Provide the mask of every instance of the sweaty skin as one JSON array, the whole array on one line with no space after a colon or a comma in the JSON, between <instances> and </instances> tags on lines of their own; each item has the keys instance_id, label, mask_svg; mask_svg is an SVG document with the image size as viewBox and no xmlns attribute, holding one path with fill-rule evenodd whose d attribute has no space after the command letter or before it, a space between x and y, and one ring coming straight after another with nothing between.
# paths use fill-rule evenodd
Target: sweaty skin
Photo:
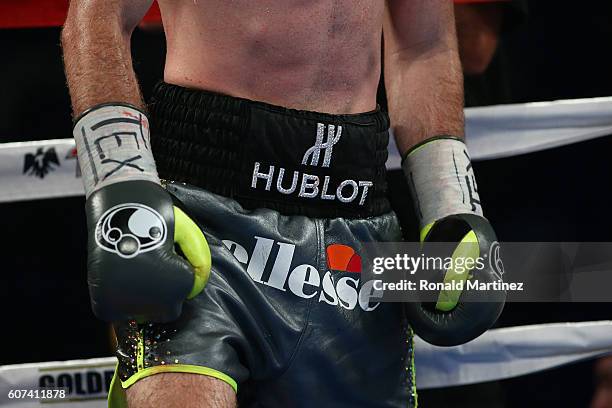
<instances>
[{"instance_id":1,"label":"sweaty skin","mask_svg":"<svg viewBox=\"0 0 612 408\"><path fill-rule=\"evenodd\" d=\"M159 0L168 43L164 81L186 87L209 90L293 108L336 114L368 112L376 108L376 94L381 68L381 41L384 30L384 64L390 116L399 150L402 154L417 143L435 135L463 135L463 88L454 21L453 4L448 0ZM132 65L130 41L133 31L154 0L72 0L62 35L65 69L75 116L98 104L113 102L128 103L146 109ZM127 394L130 408L151 407L235 407L236 395L229 385L213 378L193 374L165 373L146 378L129 387Z\"/></svg>"},{"instance_id":2,"label":"sweaty skin","mask_svg":"<svg viewBox=\"0 0 612 408\"><path fill-rule=\"evenodd\" d=\"M201 0L193 1L161 0L160 4L168 45L165 78L167 82L194 88L205 89L294 108L317 111L343 113L358 113L375 109L376 90L380 75L382 22L385 2L378 0L318 0L314 1L294 0Z\"/></svg>"}]
</instances>

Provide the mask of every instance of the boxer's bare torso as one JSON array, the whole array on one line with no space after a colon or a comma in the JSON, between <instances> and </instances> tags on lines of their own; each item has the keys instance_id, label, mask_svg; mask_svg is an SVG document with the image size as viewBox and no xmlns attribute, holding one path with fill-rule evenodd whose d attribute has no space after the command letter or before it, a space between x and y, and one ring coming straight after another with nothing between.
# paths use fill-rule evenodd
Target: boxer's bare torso
<instances>
[{"instance_id":1,"label":"boxer's bare torso","mask_svg":"<svg viewBox=\"0 0 612 408\"><path fill-rule=\"evenodd\" d=\"M168 44L165 78L167 82L192 88L204 89L293 108L334 113L356 113L373 110L376 105L376 93L381 67L381 41L384 1L379 0L159 0Z\"/></svg>"}]
</instances>

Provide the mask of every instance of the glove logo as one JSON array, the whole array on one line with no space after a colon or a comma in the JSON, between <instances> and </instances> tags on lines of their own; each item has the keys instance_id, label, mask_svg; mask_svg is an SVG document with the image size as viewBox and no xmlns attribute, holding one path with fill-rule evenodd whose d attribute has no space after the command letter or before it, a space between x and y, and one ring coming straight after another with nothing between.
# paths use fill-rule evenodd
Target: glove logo
<instances>
[{"instance_id":1,"label":"glove logo","mask_svg":"<svg viewBox=\"0 0 612 408\"><path fill-rule=\"evenodd\" d=\"M489 260L491 268L496 274L499 279L501 280L504 273L505 273L503 264L501 258L501 247L498 241L492 242L489 252Z\"/></svg>"},{"instance_id":2,"label":"glove logo","mask_svg":"<svg viewBox=\"0 0 612 408\"><path fill-rule=\"evenodd\" d=\"M95 237L97 245L107 251L127 259L135 257L139 254L153 250L161 246L167 238L167 225L162 216L155 210L145 205L134 203L126 203L111 208L104 213L96 225Z\"/></svg>"}]
</instances>

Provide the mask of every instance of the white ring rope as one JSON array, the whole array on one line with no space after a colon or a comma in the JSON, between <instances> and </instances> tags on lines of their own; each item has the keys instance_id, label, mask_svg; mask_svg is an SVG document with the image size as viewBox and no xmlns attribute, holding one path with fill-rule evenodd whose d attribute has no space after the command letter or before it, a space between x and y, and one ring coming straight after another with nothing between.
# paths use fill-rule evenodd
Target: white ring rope
<instances>
[{"instance_id":1,"label":"white ring rope","mask_svg":"<svg viewBox=\"0 0 612 408\"><path fill-rule=\"evenodd\" d=\"M612 134L612 97L568 100L520 104L516 104L471 108L465 109L466 121L466 140L472 160L483 160L510 157L522 154L535 152L580 142ZM395 169L400 167L401 160L394 142L390 146L387 168Z\"/></svg>"},{"instance_id":2,"label":"white ring rope","mask_svg":"<svg viewBox=\"0 0 612 408\"><path fill-rule=\"evenodd\" d=\"M548 149L612 134L612 97L557 101L553 102L504 105L466 109L466 139L473 160L482 160L506 157ZM0 144L0 202L75 196L84 194L77 163L74 139L57 139L43 141ZM401 159L392 137L391 139L387 169L399 169Z\"/></svg>"},{"instance_id":3,"label":"white ring rope","mask_svg":"<svg viewBox=\"0 0 612 408\"><path fill-rule=\"evenodd\" d=\"M435 347L417 338L415 344L415 359L418 389L438 388L505 379L537 372L612 353L612 321L546 324L496 329L491 330L469 343L455 347ZM82 408L101 408L106 406L105 399L109 381L117 361L114 357L96 359L0 366L0 407L38 407L40 403L32 400L9 400L7 396L10 390L21 389L37 389L41 382L48 384L68 384L72 386L71 401L61 405Z\"/></svg>"},{"instance_id":4,"label":"white ring rope","mask_svg":"<svg viewBox=\"0 0 612 408\"><path fill-rule=\"evenodd\" d=\"M612 353L612 321L600 321L596 322L560 323L513 327L490 330L475 340L464 345L446 348L429 345L418 338L415 344L415 359L418 389L436 388L470 384L505 379L529 374Z\"/></svg>"}]
</instances>

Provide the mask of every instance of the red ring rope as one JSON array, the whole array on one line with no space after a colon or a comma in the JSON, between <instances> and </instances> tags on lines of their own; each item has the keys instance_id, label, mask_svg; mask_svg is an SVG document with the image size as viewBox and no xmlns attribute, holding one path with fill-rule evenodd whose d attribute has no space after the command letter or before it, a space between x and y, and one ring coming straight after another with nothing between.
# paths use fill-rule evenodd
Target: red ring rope
<instances>
[{"instance_id":1,"label":"red ring rope","mask_svg":"<svg viewBox=\"0 0 612 408\"><path fill-rule=\"evenodd\" d=\"M68 7L69 0L0 0L0 28L26 28L49 27L58 27L63 25L65 20ZM156 1L145 17L143 21L148 22L157 22L161 21L160 12ZM454 0L454 2L459 4L482 3L505 1L510 0Z\"/></svg>"},{"instance_id":2,"label":"red ring rope","mask_svg":"<svg viewBox=\"0 0 612 408\"><path fill-rule=\"evenodd\" d=\"M0 0L0 28L29 28L52 27L58 27L63 25L67 14L69 0ZM149 22L160 21L161 17L157 3L156 1L143 21Z\"/></svg>"}]
</instances>

